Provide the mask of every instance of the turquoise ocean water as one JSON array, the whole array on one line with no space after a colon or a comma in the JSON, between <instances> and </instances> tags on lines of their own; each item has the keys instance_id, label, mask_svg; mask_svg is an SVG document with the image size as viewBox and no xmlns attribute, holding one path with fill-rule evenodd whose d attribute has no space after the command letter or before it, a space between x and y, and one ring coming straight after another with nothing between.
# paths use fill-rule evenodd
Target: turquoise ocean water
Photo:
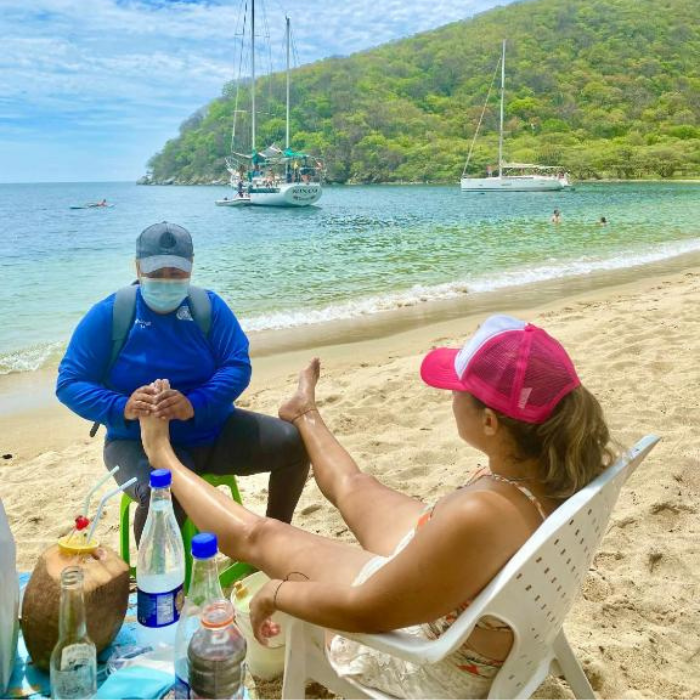
<instances>
[{"instance_id":1,"label":"turquoise ocean water","mask_svg":"<svg viewBox=\"0 0 700 700\"><path fill-rule=\"evenodd\" d=\"M156 221L171 220L191 230L195 245L195 283L215 290L229 302L247 331L297 327L372 314L391 309L530 283L645 264L700 250L700 185L679 183L580 184L573 193L489 194L462 193L457 186L391 186L326 188L318 207L298 210L232 209L214 206L214 200L231 192L225 187L148 187L123 183L0 185L0 274L0 374L31 372L57 360L75 325L90 305L133 280L134 241L141 230ZM69 207L106 198L115 204L114 208L73 210ZM554 207L562 211L563 223L556 227L548 221ZM611 223L603 227L596 223L602 215Z\"/></svg>"}]
</instances>

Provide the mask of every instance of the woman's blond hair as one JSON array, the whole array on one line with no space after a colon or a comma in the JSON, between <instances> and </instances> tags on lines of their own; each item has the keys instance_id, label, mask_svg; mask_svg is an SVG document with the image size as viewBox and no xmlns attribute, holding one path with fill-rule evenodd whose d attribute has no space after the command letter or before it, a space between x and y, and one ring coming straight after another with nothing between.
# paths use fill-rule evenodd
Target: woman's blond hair
<instances>
[{"instance_id":1,"label":"woman's blond hair","mask_svg":"<svg viewBox=\"0 0 700 700\"><path fill-rule=\"evenodd\" d=\"M499 420L507 429L512 437L518 452L514 457L519 460L536 460L540 470L540 481L545 487L548 495L553 498L567 498L582 488L611 465L617 453L610 443L610 434L599 402L585 387L579 386L561 400L548 420L540 425L516 420L497 412ZM476 400L483 406L483 402Z\"/></svg>"}]
</instances>

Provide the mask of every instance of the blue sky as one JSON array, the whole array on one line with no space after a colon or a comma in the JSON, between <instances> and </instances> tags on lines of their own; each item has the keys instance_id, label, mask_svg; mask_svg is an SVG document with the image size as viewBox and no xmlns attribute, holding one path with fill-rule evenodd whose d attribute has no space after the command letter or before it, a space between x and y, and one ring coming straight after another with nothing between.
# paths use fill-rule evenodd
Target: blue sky
<instances>
[{"instance_id":1,"label":"blue sky","mask_svg":"<svg viewBox=\"0 0 700 700\"><path fill-rule=\"evenodd\" d=\"M147 160L178 132L179 125L197 109L220 95L223 84L235 76L235 35L241 0L0 0L0 182L133 181L145 173ZM333 56L346 55L455 21L514 0L316 0L265 0L266 22L261 18L258 27L282 53L285 13L291 17L298 65Z\"/></svg>"}]
</instances>

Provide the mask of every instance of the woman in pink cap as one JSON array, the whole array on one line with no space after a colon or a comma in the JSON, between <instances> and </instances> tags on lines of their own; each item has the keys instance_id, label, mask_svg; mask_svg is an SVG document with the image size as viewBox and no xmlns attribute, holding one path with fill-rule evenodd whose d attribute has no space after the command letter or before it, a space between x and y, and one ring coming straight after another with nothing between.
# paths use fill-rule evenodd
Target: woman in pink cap
<instances>
[{"instance_id":1,"label":"woman in pink cap","mask_svg":"<svg viewBox=\"0 0 700 700\"><path fill-rule=\"evenodd\" d=\"M602 472L614 460L600 404L582 385L564 348L541 328L503 315L489 317L461 349L439 348L424 357L420 375L429 386L452 391L453 411L459 436L488 457L489 467L476 473L463 487L431 504L403 495L362 472L323 422L314 398L321 365L315 358L301 374L296 394L280 408L280 417L295 424L301 432L319 488L338 509L359 542L359 547L307 532L290 525L256 515L228 499L180 464L169 445L167 424L153 418L142 419L142 438L152 466L173 471L173 491L199 529L217 532L223 553L251 563L272 577L251 603L252 619L261 642L279 631L268 619L277 609L329 629L374 633L402 628L431 639L442 634L556 507ZM483 617L464 646L438 664L417 666L336 636L330 644L330 659L339 673L356 677L362 683L401 697L485 697L513 642L512 630L497 620Z\"/></svg>"}]
</instances>

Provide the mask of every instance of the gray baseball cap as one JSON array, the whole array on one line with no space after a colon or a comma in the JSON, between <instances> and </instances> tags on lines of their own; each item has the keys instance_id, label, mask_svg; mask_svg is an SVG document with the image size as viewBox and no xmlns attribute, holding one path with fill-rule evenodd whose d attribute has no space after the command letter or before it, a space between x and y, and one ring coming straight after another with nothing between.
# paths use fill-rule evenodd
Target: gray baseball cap
<instances>
[{"instance_id":1,"label":"gray baseball cap","mask_svg":"<svg viewBox=\"0 0 700 700\"><path fill-rule=\"evenodd\" d=\"M142 231L136 242L136 258L139 263L141 271L147 274L163 268L170 267L179 269L189 273L192 269L193 253L193 245L190 233L184 228L176 224L165 222L151 225Z\"/></svg>"}]
</instances>

